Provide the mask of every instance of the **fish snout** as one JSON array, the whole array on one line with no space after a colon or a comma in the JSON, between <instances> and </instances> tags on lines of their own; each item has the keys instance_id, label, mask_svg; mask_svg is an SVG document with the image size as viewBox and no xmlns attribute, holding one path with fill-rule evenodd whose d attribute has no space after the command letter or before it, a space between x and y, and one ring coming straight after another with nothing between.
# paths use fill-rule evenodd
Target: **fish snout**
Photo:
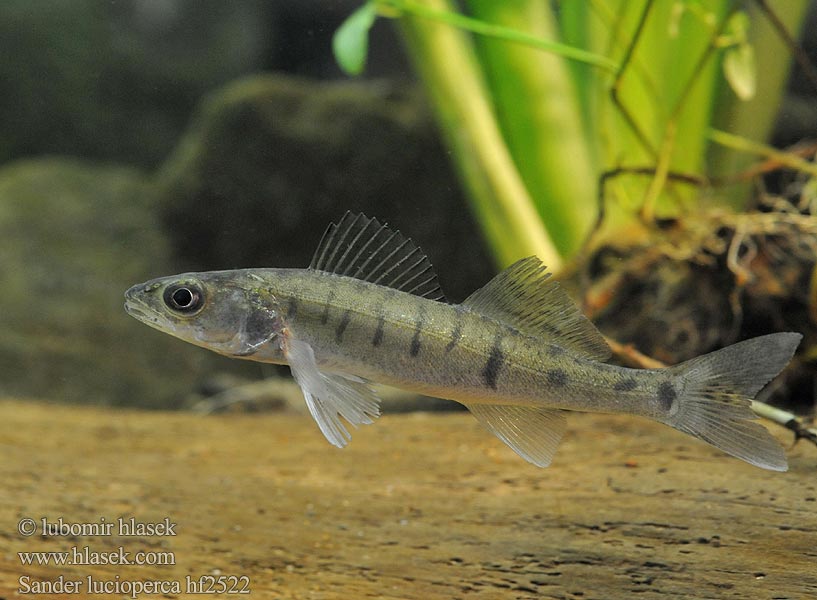
<instances>
[{"instance_id":1,"label":"fish snout","mask_svg":"<svg viewBox=\"0 0 817 600\"><path fill-rule=\"evenodd\" d=\"M127 301L143 301L156 290L162 287L162 283L156 280L152 280L147 282L134 285L127 290L124 295Z\"/></svg>"},{"instance_id":2,"label":"fish snout","mask_svg":"<svg viewBox=\"0 0 817 600\"><path fill-rule=\"evenodd\" d=\"M153 320L150 315L152 311L148 309L150 294L160 286L154 282L147 282L134 285L125 291L124 295L125 299L124 308L127 314L143 321Z\"/></svg>"},{"instance_id":3,"label":"fish snout","mask_svg":"<svg viewBox=\"0 0 817 600\"><path fill-rule=\"evenodd\" d=\"M125 291L124 296L126 300L131 301L135 299L139 289L143 288L144 284L138 284L131 287Z\"/></svg>"}]
</instances>

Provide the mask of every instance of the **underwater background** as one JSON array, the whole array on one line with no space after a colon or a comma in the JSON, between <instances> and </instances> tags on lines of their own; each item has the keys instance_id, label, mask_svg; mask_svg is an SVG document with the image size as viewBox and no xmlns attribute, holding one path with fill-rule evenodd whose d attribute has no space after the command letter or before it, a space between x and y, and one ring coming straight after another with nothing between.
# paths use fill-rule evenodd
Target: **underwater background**
<instances>
[{"instance_id":1,"label":"underwater background","mask_svg":"<svg viewBox=\"0 0 817 600\"><path fill-rule=\"evenodd\" d=\"M331 37L346 17L361 4L355 0L321 1L115 0L9 0L0 4L0 252L0 395L106 405L164 408L190 407L205 395L275 373L277 368L229 360L176 341L129 319L122 309L122 292L135 282L176 272L249 267L305 267L326 225L350 209L387 221L413 238L432 259L448 299L460 301L492 276L496 267L457 178L423 89L416 79L395 29L383 18L372 27L366 71L354 80L343 74L332 55ZM778 146L817 136L817 101L795 66L772 140ZM601 326L631 323L618 337L626 343L660 327L645 317L645 306L628 299L595 319ZM680 360L703 351L692 344L673 354L645 342L641 349L665 360ZM813 2L802 31L817 31L817 11ZM601 253L588 269L603 273L605 262L622 260ZM802 48L814 58L817 36L804 35ZM724 301L709 307L714 312L726 310Z\"/></svg>"},{"instance_id":2,"label":"underwater background","mask_svg":"<svg viewBox=\"0 0 817 600\"><path fill-rule=\"evenodd\" d=\"M123 291L137 281L181 271L270 266L306 267L325 227L348 210L364 211L405 229L433 258L450 298L461 299L490 277L494 269L466 205L423 97L408 68L397 36L387 22L374 27L367 76L352 82L340 72L331 53L331 35L358 2L171 0L73 0L38 2L11 0L0 4L0 234L2 241L0 300L0 391L1 395L85 403L170 408L188 405L188 396L206 386L213 373L230 374L240 381L260 378L271 369L223 358L173 340L132 320L122 311Z\"/></svg>"},{"instance_id":3,"label":"underwater background","mask_svg":"<svg viewBox=\"0 0 817 600\"><path fill-rule=\"evenodd\" d=\"M148 328L123 311L123 292L136 282L187 271L256 267L307 267L327 223L359 210L410 235L430 257L447 298L459 303L504 266L468 191L420 70L389 7L443 4L434 0L377 0L383 11L370 29L365 71L353 79L339 68L331 47L334 33L365 2L358 0L1 0L0 5L0 424L0 480L0 599L20 595L21 577L47 586L64 579L133 582L229 575L248 577L253 598L531 599L817 598L816 435L811 416L762 422L788 452L789 473L759 470L662 425L629 416L573 413L553 465L544 471L526 463L466 414L423 411L458 404L383 391L384 414L374 426L356 429L353 442L341 452L322 438L287 368L229 359ZM613 359L629 366L674 363L754 335L795 329L806 336L792 364L768 390L775 405L813 416L817 391L817 176L775 166L752 177L746 209L761 195L775 204L755 212L757 230L740 210L706 221L706 197L678 218L659 216L629 239L632 228L555 270L586 315L616 342ZM768 143L816 166L817 87L795 63ZM178 536L47 535L20 529L26 520L94 524L104 519L178 524ZM174 558L173 564L23 564L22 555L83 549L103 552L154 550ZM802 2L622 1L617 5L669 12L683 6L691 24L713 6L750 12ZM477 11L512 5L549 9L615 6L614 1L506 2L464 0L445 4ZM799 40L811 65L817 65L817 1L811 0ZM213 412L228 405L235 410L207 419L189 411ZM765 162L754 154L749 170ZM130 597L127 591L94 596Z\"/></svg>"}]
</instances>

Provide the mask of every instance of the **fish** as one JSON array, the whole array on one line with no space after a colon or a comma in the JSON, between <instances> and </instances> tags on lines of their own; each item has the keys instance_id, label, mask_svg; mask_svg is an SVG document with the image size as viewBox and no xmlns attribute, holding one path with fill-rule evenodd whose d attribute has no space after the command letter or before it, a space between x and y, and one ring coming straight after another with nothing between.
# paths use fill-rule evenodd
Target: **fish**
<instances>
[{"instance_id":1,"label":"fish","mask_svg":"<svg viewBox=\"0 0 817 600\"><path fill-rule=\"evenodd\" d=\"M802 337L799 333L781 332L753 338L663 369L633 369L606 363L612 352L602 336L535 255L515 262L459 304L447 302L429 258L410 238L373 218L349 212L327 228L307 269L259 268L187 273L154 279L133 286L125 292L125 312L148 325L185 341L229 357L288 365L321 432L331 444L343 448L351 439L350 428L373 423L381 412L373 382L462 403L485 428L527 461L539 467L549 466L566 429L565 411L629 414L650 419L677 429L752 465L777 472L788 469L784 448L758 421L750 406L753 398L791 359Z\"/></svg>"}]
</instances>

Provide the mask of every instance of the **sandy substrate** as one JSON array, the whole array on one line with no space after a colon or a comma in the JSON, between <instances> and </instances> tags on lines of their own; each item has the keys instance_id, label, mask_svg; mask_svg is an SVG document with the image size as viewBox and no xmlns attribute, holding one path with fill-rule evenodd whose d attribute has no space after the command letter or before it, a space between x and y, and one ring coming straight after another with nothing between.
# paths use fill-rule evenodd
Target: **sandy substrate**
<instances>
[{"instance_id":1,"label":"sandy substrate","mask_svg":"<svg viewBox=\"0 0 817 600\"><path fill-rule=\"evenodd\" d=\"M6 401L0 403L0 525L0 597L185 598L193 591L248 590L251 598L294 599L572 598L607 600L621 598L817 598L817 448L800 443L789 453L791 470L784 474L763 471L737 461L669 429L640 419L570 414L569 431L551 468L542 471L520 460L465 413L391 415L355 432L351 445L342 451L329 446L308 416L285 414L200 416L183 413L137 412ZM54 560L54 555L17 553L69 552L68 561L141 560L175 563L147 565L76 564L24 565L23 560ZM125 526L159 524L159 530L126 537L119 534L120 518ZM42 591L63 582L73 593L23 597L19 590ZM773 430L788 445L792 437L777 427ZM67 537L41 529L67 527Z\"/></svg>"}]
</instances>

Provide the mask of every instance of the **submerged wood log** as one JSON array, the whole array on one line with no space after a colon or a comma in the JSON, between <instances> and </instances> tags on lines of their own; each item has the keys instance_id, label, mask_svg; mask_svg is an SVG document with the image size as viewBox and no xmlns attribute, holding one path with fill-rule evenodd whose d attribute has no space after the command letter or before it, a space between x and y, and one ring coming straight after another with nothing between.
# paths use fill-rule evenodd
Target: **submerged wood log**
<instances>
[{"instance_id":1,"label":"submerged wood log","mask_svg":"<svg viewBox=\"0 0 817 600\"><path fill-rule=\"evenodd\" d=\"M166 597L192 597L185 591L203 575L248 577L249 598L439 598L805 598L817 596L817 448L799 444L789 454L791 471L781 474L756 469L670 429L635 418L570 414L569 431L551 468L542 470L525 463L465 414L419 414L384 416L375 425L358 429L350 446L342 452L328 445L308 416L283 414L198 416L193 414L121 411L4 401L0 405L0 441L3 445L0 554L0 597L15 597L23 576L30 582L78 581L117 582L124 593L91 597L127 597L130 582L177 581L181 592L170 590ZM22 565L18 552L70 551L88 546L90 552L164 552L173 565ZM114 523L113 535L42 536L41 519L67 524L98 523ZM176 536L117 536L119 518L141 522L174 522ZM39 531L27 538L17 531L26 517L34 519ZM789 444L790 433L774 428ZM47 597L87 597L82 593Z\"/></svg>"}]
</instances>

